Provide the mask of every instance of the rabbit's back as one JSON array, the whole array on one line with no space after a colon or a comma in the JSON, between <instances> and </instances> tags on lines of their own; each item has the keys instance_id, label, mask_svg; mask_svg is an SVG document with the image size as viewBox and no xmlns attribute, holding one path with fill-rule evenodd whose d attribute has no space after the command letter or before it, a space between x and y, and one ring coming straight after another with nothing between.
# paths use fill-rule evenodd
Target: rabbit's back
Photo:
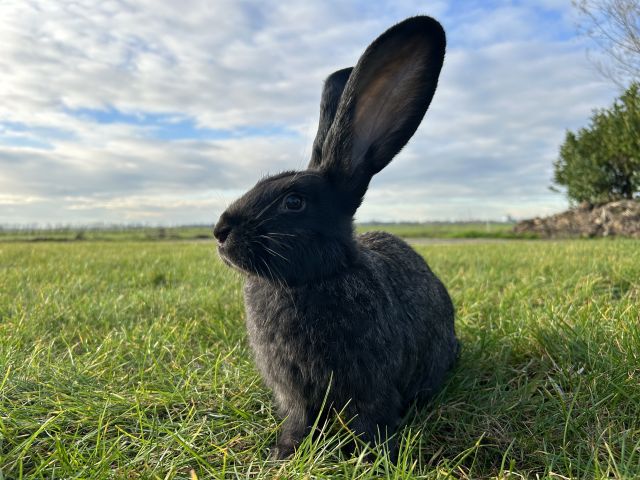
<instances>
[{"instance_id":1,"label":"rabbit's back","mask_svg":"<svg viewBox=\"0 0 640 480\"><path fill-rule=\"evenodd\" d=\"M407 361L405 368L415 367L408 376L404 394L410 397L419 397L427 400L440 386L446 374L454 364L458 354L459 348L454 329L454 308L448 292L440 280L431 270L424 259L404 241L396 236L385 232L374 231L357 236L363 252L371 252L373 259L372 263L384 277L395 303L396 321L402 325L405 347L415 347L416 362Z\"/></svg>"}]
</instances>

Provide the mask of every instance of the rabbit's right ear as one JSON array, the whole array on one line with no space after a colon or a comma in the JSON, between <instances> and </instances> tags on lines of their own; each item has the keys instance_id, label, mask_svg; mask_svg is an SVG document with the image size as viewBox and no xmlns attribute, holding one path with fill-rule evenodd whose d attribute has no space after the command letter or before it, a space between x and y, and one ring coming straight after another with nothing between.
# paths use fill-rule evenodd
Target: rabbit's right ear
<instances>
[{"instance_id":1,"label":"rabbit's right ear","mask_svg":"<svg viewBox=\"0 0 640 480\"><path fill-rule=\"evenodd\" d=\"M375 40L365 51L351 73L340 99L335 118L323 143L319 168L324 171L340 185L356 203L355 209L359 204L372 176L386 166L408 141L417 129L433 97L444 58L446 40L444 31L438 21L426 16L415 16L392 27Z\"/></svg>"},{"instance_id":2,"label":"rabbit's right ear","mask_svg":"<svg viewBox=\"0 0 640 480\"><path fill-rule=\"evenodd\" d=\"M340 99L348 79L353 69L354 68L350 67L333 72L325 81L321 97L319 124L317 134L314 141L310 162L308 166L309 169L319 167L322 159L322 148L326 137L335 117Z\"/></svg>"}]
</instances>

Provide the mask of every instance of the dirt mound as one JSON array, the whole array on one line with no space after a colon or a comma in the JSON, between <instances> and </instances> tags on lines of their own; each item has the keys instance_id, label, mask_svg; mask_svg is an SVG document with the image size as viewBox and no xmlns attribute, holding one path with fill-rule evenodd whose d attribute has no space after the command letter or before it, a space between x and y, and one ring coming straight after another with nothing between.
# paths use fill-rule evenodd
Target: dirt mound
<instances>
[{"instance_id":1,"label":"dirt mound","mask_svg":"<svg viewBox=\"0 0 640 480\"><path fill-rule=\"evenodd\" d=\"M583 205L555 215L543 218L538 217L520 222L514 228L514 233L534 233L546 238L577 237L622 236L640 238L640 201L622 200L598 206Z\"/></svg>"}]
</instances>

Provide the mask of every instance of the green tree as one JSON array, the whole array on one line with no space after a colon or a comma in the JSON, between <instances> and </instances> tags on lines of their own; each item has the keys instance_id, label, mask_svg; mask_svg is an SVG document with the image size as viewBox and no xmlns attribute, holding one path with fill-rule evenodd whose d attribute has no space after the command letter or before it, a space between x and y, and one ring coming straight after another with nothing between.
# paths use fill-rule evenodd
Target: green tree
<instances>
[{"instance_id":1,"label":"green tree","mask_svg":"<svg viewBox=\"0 0 640 480\"><path fill-rule=\"evenodd\" d=\"M567 132L565 141L560 148L559 158L554 164L554 184L565 188L570 201L578 203L583 202L598 204L621 199L632 199L640 194L640 84L634 82L620 98L616 100L611 108L595 111L588 127L580 129L577 133Z\"/></svg>"}]
</instances>

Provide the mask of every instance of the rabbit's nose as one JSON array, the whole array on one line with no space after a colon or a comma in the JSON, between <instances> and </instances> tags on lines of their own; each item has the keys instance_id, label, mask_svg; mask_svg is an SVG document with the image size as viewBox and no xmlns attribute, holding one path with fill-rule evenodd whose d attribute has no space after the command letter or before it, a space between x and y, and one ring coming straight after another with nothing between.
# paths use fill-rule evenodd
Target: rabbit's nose
<instances>
[{"instance_id":1,"label":"rabbit's nose","mask_svg":"<svg viewBox=\"0 0 640 480\"><path fill-rule=\"evenodd\" d=\"M227 239L233 230L235 228L242 224L242 217L235 213L230 213L229 211L225 211L220 217L213 230L213 235L218 241L220 245L224 244Z\"/></svg>"},{"instance_id":2,"label":"rabbit's nose","mask_svg":"<svg viewBox=\"0 0 640 480\"><path fill-rule=\"evenodd\" d=\"M223 244L231 232L233 227L229 224L224 215L223 215L217 223L214 228L213 232L214 236L220 244Z\"/></svg>"}]
</instances>

